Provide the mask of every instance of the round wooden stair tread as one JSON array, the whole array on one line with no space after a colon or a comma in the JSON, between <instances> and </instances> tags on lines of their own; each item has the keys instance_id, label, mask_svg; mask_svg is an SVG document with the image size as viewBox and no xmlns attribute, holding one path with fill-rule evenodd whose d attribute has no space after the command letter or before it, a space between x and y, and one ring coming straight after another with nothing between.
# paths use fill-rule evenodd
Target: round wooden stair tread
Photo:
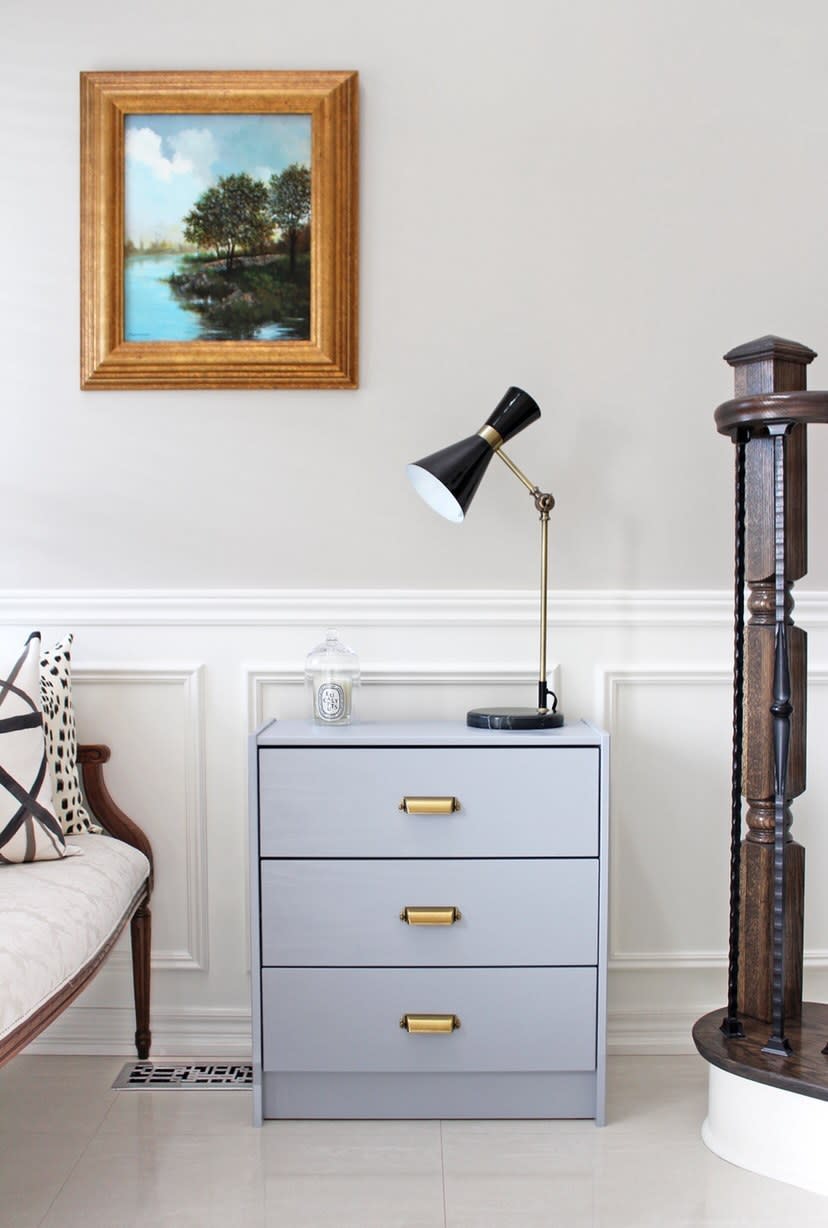
<instances>
[{"instance_id":1,"label":"round wooden stair tread","mask_svg":"<svg viewBox=\"0 0 828 1228\"><path fill-rule=\"evenodd\" d=\"M788 1091L828 1101L828 1055L821 1053L828 1042L828 1004L804 1002L801 1021L786 1026L785 1031L794 1052L786 1059L761 1053L771 1031L770 1024L748 1017L741 1018L746 1037L727 1039L719 1029L727 1011L723 1007L700 1018L693 1027L693 1040L701 1056L713 1065L731 1074Z\"/></svg>"}]
</instances>

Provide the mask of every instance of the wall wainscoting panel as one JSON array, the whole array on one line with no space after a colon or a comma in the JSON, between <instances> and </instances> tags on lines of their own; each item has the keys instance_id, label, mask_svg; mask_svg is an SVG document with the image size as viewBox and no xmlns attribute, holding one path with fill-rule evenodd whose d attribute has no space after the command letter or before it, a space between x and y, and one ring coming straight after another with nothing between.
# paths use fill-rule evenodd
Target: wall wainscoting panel
<instances>
[{"instance_id":1,"label":"wall wainscoting panel","mask_svg":"<svg viewBox=\"0 0 828 1228\"><path fill-rule=\"evenodd\" d=\"M208 907L206 865L207 828L205 802L202 665L76 666L72 672L80 741L103 741L120 748L106 767L107 781L119 804L143 827L151 841L157 862L155 889L152 904L153 922L152 969L202 971L208 967ZM108 963L115 968L129 963L126 937Z\"/></svg>"},{"instance_id":2,"label":"wall wainscoting panel","mask_svg":"<svg viewBox=\"0 0 828 1228\"><path fill-rule=\"evenodd\" d=\"M610 967L616 970L634 967L654 967L697 950L716 950L727 931L727 881L709 882L708 865L729 814L730 756L730 671L702 665L692 667L665 665L604 667L599 670L603 703L602 722L613 738L613 818L610 880L611 906ZM681 873L683 892L676 894L676 874ZM630 908L629 898L638 900L638 908ZM641 804L644 781L646 802Z\"/></svg>"},{"instance_id":3,"label":"wall wainscoting panel","mask_svg":"<svg viewBox=\"0 0 828 1228\"><path fill-rule=\"evenodd\" d=\"M333 625L363 662L363 684L355 698L356 719L455 718L490 698L504 704L533 702L537 647L537 595L528 592L272 591L152 592L8 592L0 597L0 647L12 651L36 625L47 639L73 629L77 717L82 740L107 742L114 750L107 777L117 801L146 828L157 854L157 884L154 906L153 1032L158 1056L246 1057L250 1044L247 900L246 734L263 720L304 716L303 658ZM691 1053L690 1027L696 1018L725 1000L729 832L731 597L725 592L560 592L551 598L549 647L560 706L570 721L583 716L612 733L612 787L609 1036L612 1052ZM794 833L806 845L806 994L823 1000L828 992L828 901L819 889L828 861L828 758L818 751L828 720L828 593L797 593L797 622L810 631L809 789L794 805ZM37 1052L130 1052L132 1029L127 952L125 946L80 1000L35 1045Z\"/></svg>"}]
</instances>

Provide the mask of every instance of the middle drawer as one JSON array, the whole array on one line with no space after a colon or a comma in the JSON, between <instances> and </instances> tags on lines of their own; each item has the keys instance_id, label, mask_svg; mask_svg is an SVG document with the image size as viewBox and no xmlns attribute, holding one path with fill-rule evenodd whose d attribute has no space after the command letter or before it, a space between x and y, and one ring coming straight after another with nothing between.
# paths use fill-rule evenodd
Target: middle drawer
<instances>
[{"instance_id":1,"label":"middle drawer","mask_svg":"<svg viewBox=\"0 0 828 1228\"><path fill-rule=\"evenodd\" d=\"M594 859L370 860L290 860L262 860L261 864L262 961L265 966L400 966L595 965L598 958L598 861ZM407 908L459 909L460 919L445 925L407 924L399 915Z\"/></svg>"}]
</instances>

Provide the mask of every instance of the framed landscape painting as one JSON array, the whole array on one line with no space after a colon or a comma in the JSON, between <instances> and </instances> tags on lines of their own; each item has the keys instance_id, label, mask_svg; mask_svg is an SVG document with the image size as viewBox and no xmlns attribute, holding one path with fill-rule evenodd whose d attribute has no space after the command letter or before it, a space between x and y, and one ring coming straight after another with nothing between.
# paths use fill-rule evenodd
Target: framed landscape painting
<instances>
[{"instance_id":1,"label":"framed landscape painting","mask_svg":"<svg viewBox=\"0 0 828 1228\"><path fill-rule=\"evenodd\" d=\"M352 388L357 387L357 73L317 72L81 73L81 388Z\"/></svg>"}]
</instances>

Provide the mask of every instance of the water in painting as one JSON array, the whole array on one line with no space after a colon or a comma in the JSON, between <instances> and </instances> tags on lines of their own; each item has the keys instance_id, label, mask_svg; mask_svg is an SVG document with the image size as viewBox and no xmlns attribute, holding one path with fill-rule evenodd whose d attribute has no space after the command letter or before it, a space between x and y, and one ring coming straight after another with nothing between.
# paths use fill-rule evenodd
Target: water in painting
<instances>
[{"instance_id":1,"label":"water in painting","mask_svg":"<svg viewBox=\"0 0 828 1228\"><path fill-rule=\"evenodd\" d=\"M189 115L129 115L125 117L124 304L124 341L256 340L308 339L310 315L311 120L309 115L239 114Z\"/></svg>"}]
</instances>

